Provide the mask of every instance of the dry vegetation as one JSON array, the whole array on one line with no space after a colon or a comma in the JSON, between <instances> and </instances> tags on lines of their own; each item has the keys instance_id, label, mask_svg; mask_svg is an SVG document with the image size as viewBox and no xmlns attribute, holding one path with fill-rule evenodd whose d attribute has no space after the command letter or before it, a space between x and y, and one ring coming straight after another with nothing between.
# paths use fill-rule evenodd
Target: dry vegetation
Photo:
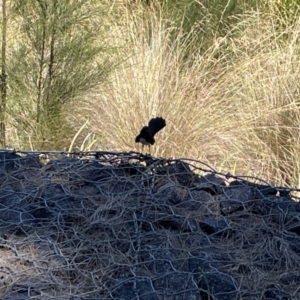
<instances>
[{"instance_id":1,"label":"dry vegetation","mask_svg":"<svg viewBox=\"0 0 300 300\"><path fill-rule=\"evenodd\" d=\"M236 299L243 300L300 299L300 225L299 220L300 204L289 197L289 189L266 186L259 179L254 183L241 178L216 173L198 161L151 158L138 153L118 152L81 153L80 158L75 153L48 153L48 164L43 164L38 153L16 153L0 151L0 208L0 299L5 300L27 300L31 299L56 300L181 300Z\"/></svg>"},{"instance_id":2,"label":"dry vegetation","mask_svg":"<svg viewBox=\"0 0 300 300\"><path fill-rule=\"evenodd\" d=\"M159 0L148 6L137 1L124 0L104 1L100 5L107 6L106 13L93 22L106 29L106 38L93 41L113 50L109 59L116 62L114 70L100 84L78 95L63 107L61 129L60 150L94 150L82 160L84 154L51 153L48 165L41 162L39 157L20 150L19 155L0 151L1 204L0 215L0 298L5 300L24 299L150 299L152 291L168 300L180 294L182 300L194 298L189 293L207 300L216 285L223 293L230 286L238 299L266 299L274 288L293 299L299 299L300 266L299 261L299 198L289 198L287 189L253 185L227 173L260 177L274 185L300 186L299 116L299 76L300 72L299 43L300 18L281 14L276 5L279 1L268 1L268 7L249 10L231 17L234 22L226 26L225 34L215 36L209 31L209 42L199 39L196 33L215 18L209 13L187 32L160 11ZM11 102L8 111L21 111L18 115L8 114L7 138L10 148L35 149L35 123L30 117L35 109L28 93L19 95L21 109ZM164 116L168 125L159 133L151 154L163 158L153 159L129 150L138 150L133 140L140 128L154 116ZM24 132L18 126L22 121L30 125ZM215 171L206 169L209 165L223 173L216 177ZM266 189L271 188L272 194L261 194ZM168 289L161 292L164 279ZM175 168L177 163L184 166L184 170ZM194 267L191 260L201 258ZM219 278L229 279L219 285ZM184 157L185 164L176 159ZM137 290L146 294L139 297Z\"/></svg>"},{"instance_id":3,"label":"dry vegetation","mask_svg":"<svg viewBox=\"0 0 300 300\"><path fill-rule=\"evenodd\" d=\"M67 122L79 135L69 136L66 140L70 145L73 137L72 147L83 150L102 149L137 150L134 138L140 128L153 116L163 116L167 121L167 126L159 135L152 154L164 157L187 157L199 159L209 163L218 169L238 174L249 174L263 177L273 183L299 186L299 100L299 44L298 40L300 25L298 17L287 18L280 13L275 5L279 1L269 2L268 8L247 11L240 15L231 16L236 20L222 37L212 38L210 46L203 51L197 51L202 47L192 29L188 38L183 38L185 33L159 12L158 0L154 5L146 6L137 1L116 1L113 5L109 2L111 14L101 21L107 28L107 46L116 48L115 54L120 61L107 82L103 83L66 106ZM207 22L214 17L209 14L196 25L205 28ZM16 147L18 132L11 139L10 145Z\"/></svg>"}]
</instances>

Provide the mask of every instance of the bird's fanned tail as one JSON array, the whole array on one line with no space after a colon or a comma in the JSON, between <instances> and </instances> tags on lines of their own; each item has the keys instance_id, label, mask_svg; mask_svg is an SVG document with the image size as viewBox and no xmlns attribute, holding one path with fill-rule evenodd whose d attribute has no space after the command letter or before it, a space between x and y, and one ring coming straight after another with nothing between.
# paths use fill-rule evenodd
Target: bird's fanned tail
<instances>
[{"instance_id":1,"label":"bird's fanned tail","mask_svg":"<svg viewBox=\"0 0 300 300\"><path fill-rule=\"evenodd\" d=\"M153 136L162 129L166 126L166 120L161 117L155 117L157 118L153 118L149 121L148 128L149 126L149 130L152 135Z\"/></svg>"}]
</instances>

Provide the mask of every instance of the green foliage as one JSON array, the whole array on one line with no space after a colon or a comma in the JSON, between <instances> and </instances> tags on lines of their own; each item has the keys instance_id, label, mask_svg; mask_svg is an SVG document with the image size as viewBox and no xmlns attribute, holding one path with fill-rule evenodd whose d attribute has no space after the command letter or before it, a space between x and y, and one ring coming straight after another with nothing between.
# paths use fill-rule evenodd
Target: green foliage
<instances>
[{"instance_id":1,"label":"green foliage","mask_svg":"<svg viewBox=\"0 0 300 300\"><path fill-rule=\"evenodd\" d=\"M291 26L297 26L298 19L300 6L300 0L276 0L270 1L264 0L261 5L263 10L268 13L270 13L276 16L276 31L279 33L286 30ZM283 36L284 38L288 38L288 34L284 32Z\"/></svg>"},{"instance_id":2,"label":"green foliage","mask_svg":"<svg viewBox=\"0 0 300 300\"><path fill-rule=\"evenodd\" d=\"M84 0L51 0L47 1L37 0L20 1L14 2L13 15L21 25L19 33L21 37L20 44L15 46L9 65L11 93L14 99L14 104L11 108L11 114L21 119L17 122L19 130L25 132L34 132L33 141L48 141L47 147L65 147L62 137L67 135L63 111L64 105L82 93L91 89L104 80L108 73L111 65L106 57L108 53L104 46L97 41L101 36L99 29L101 25L93 20L103 12L92 4L92 1ZM34 147L43 149L44 143L37 142Z\"/></svg>"},{"instance_id":3,"label":"green foliage","mask_svg":"<svg viewBox=\"0 0 300 300\"><path fill-rule=\"evenodd\" d=\"M272 5L275 6L278 11L280 15L279 14L280 19L284 18L283 19L291 21L297 16L299 9L300 1L298 0L276 0L278 1L274 1L274 3L271 2Z\"/></svg>"},{"instance_id":4,"label":"green foliage","mask_svg":"<svg viewBox=\"0 0 300 300\"><path fill-rule=\"evenodd\" d=\"M235 17L250 8L257 6L257 1L233 0L205 0L201 1L193 0L180 0L176 1L168 0L161 0L162 13L162 17L170 21L170 25L174 31L174 39L176 39L179 31L184 34L183 35L184 42L186 43L186 39L192 40L195 46L194 50L198 49L203 53L212 45L217 38L228 34L230 26L234 25L239 19Z\"/></svg>"}]
</instances>

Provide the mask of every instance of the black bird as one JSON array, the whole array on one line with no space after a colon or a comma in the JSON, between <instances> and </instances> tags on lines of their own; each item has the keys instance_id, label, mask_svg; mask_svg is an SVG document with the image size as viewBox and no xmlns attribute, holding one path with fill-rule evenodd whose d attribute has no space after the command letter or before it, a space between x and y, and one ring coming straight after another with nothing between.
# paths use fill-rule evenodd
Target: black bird
<instances>
[{"instance_id":1,"label":"black bird","mask_svg":"<svg viewBox=\"0 0 300 300\"><path fill-rule=\"evenodd\" d=\"M166 120L160 117L155 117L157 118L152 118L149 122L148 126L144 126L140 132L138 136L136 136L135 141L136 143L140 142L142 145L142 151L144 145L148 145L149 147L149 153L150 151L150 145L153 145L155 142L154 135L166 126Z\"/></svg>"}]
</instances>

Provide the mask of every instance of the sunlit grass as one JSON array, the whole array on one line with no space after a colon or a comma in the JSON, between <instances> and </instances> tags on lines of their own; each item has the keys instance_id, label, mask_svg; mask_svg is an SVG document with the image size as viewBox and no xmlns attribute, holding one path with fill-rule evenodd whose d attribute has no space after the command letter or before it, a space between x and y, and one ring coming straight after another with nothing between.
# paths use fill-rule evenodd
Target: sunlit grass
<instances>
[{"instance_id":1,"label":"sunlit grass","mask_svg":"<svg viewBox=\"0 0 300 300\"><path fill-rule=\"evenodd\" d=\"M199 52L189 53L190 45L193 40L183 43L179 31L177 39L171 38L171 30L157 15L148 11L147 16L139 11L128 13L122 20L122 30L116 25L113 34L121 56L127 57L111 76L109 85L100 88L86 99L94 128L98 128L105 133L105 144L107 148L123 150L138 150L133 139L142 126L146 124L151 117L162 116L167 119L167 127L157 134L157 142L152 151L153 155L168 157L190 157L203 160L225 171L264 177L275 183L287 183L295 185L298 172L298 125L299 111L298 98L299 94L298 83L299 75L298 44L296 39L299 27L297 22L283 32L277 30L276 15L254 12L240 16L240 20L228 35L215 40L212 46L204 53Z\"/></svg>"},{"instance_id":2,"label":"sunlit grass","mask_svg":"<svg viewBox=\"0 0 300 300\"><path fill-rule=\"evenodd\" d=\"M151 152L152 155L167 157L185 157L203 160L221 171L239 174L259 176L277 184L299 185L299 86L300 63L299 56L299 19L294 15L289 19L277 12L280 7L276 1L267 5L264 11L253 9L240 15L230 16L235 19L225 35L215 37L209 32L210 42L203 45L195 33L214 16L207 14L188 35L179 25L163 18L165 14L159 14L159 6L149 7L136 3L131 8L117 0L111 7L110 12L99 23L107 27L105 46L114 48L118 63L108 80L66 105L64 113L66 121L73 135L65 138L64 149L83 149L139 150L134 140L142 126L146 125L151 117L161 116L166 119L167 125L156 137L156 143ZM22 148L24 138L19 138L20 133L13 127L8 127L9 144ZM32 132L27 132L28 137L33 136ZM99 38L99 44L104 43Z\"/></svg>"}]
</instances>

